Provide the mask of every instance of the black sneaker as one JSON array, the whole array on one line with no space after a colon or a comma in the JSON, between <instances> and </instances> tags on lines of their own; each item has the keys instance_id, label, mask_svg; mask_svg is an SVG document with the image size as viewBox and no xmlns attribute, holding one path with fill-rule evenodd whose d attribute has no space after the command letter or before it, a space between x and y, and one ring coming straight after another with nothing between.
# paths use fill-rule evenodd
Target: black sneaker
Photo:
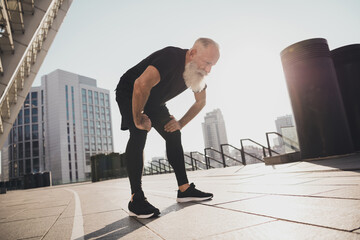
<instances>
[{"instance_id":1,"label":"black sneaker","mask_svg":"<svg viewBox=\"0 0 360 240\"><path fill-rule=\"evenodd\" d=\"M128 205L129 213L130 216L134 216L138 218L146 218L155 217L159 215L160 213L159 209L158 209L149 203L145 197L143 191L141 191L134 194L133 201L130 201Z\"/></svg>"},{"instance_id":2,"label":"black sneaker","mask_svg":"<svg viewBox=\"0 0 360 240\"><path fill-rule=\"evenodd\" d=\"M177 198L177 202L181 202L198 201L208 200L210 199L214 196L213 195L212 193L206 193L199 190L194 187L196 186L192 183L191 183L189 188L186 191L182 192L179 189L178 191Z\"/></svg>"}]
</instances>

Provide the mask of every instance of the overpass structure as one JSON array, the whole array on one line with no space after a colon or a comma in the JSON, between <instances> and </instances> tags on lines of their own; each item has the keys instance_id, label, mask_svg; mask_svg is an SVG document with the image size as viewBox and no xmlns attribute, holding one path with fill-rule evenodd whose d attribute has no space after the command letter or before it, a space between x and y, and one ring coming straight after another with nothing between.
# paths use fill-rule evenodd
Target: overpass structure
<instances>
[{"instance_id":1,"label":"overpass structure","mask_svg":"<svg viewBox=\"0 0 360 240\"><path fill-rule=\"evenodd\" d=\"M8 135L28 93L44 59L61 25L73 0L0 0L0 147L2 147Z\"/></svg>"}]
</instances>

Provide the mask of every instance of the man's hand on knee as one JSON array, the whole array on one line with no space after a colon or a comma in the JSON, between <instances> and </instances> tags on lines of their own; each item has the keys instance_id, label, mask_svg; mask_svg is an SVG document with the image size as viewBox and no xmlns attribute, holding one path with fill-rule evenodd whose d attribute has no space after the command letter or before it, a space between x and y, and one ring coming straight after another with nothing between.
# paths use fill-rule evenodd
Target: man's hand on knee
<instances>
[{"instance_id":1,"label":"man's hand on knee","mask_svg":"<svg viewBox=\"0 0 360 240\"><path fill-rule=\"evenodd\" d=\"M174 116L171 115L170 118L172 119L164 126L164 130L167 132L173 132L179 130L181 130L182 127L180 123L176 120Z\"/></svg>"}]
</instances>

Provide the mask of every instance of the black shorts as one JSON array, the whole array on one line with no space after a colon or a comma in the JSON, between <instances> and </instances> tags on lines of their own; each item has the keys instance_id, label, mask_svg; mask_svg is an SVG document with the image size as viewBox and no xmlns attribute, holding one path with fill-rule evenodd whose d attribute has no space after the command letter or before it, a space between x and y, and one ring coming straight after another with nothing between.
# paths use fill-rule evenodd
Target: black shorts
<instances>
[{"instance_id":1,"label":"black shorts","mask_svg":"<svg viewBox=\"0 0 360 240\"><path fill-rule=\"evenodd\" d=\"M121 121L121 130L127 130L130 128L135 127L135 125L133 119L132 107L132 103L131 99L128 98L121 94L116 94L116 100L118 104L122 118ZM150 119L153 127L159 126L163 126L168 122L171 120L169 111L165 104L160 106L146 106L144 112Z\"/></svg>"}]
</instances>

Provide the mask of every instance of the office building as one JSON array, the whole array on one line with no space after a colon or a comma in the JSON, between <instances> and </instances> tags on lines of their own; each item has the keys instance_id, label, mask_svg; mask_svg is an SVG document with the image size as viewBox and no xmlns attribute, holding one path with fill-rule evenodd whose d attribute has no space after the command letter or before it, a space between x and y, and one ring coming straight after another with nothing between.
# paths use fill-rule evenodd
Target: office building
<instances>
[{"instance_id":1,"label":"office building","mask_svg":"<svg viewBox=\"0 0 360 240\"><path fill-rule=\"evenodd\" d=\"M41 77L41 87L33 87L27 96L2 151L2 162L8 164L3 164L2 173L8 175L8 179L20 178L25 174L46 171L51 171L53 184L59 184L89 180L91 175L90 157L96 154L113 152L113 140L109 91L98 87L95 79L90 78L61 70L57 70Z\"/></svg>"},{"instance_id":2,"label":"office building","mask_svg":"<svg viewBox=\"0 0 360 240\"><path fill-rule=\"evenodd\" d=\"M215 150L207 150L207 155L216 160L221 162L221 154L217 153L221 151L220 145L228 143L225 124L220 108L208 113L204 118L204 123L202 123L203 134L205 146L206 149L211 148ZM229 151L227 145L224 149L225 154L229 155ZM215 163L211 165L220 166L216 161L210 161Z\"/></svg>"}]
</instances>

